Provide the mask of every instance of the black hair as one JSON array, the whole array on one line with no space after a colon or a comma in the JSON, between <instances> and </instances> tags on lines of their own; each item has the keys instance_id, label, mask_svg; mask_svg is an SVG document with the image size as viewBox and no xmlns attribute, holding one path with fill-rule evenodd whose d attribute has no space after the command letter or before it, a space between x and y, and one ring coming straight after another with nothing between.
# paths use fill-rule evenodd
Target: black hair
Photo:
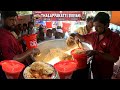
<instances>
[{"instance_id":1,"label":"black hair","mask_svg":"<svg viewBox=\"0 0 120 90\"><path fill-rule=\"evenodd\" d=\"M61 29L61 26L57 26L57 29Z\"/></svg>"},{"instance_id":2,"label":"black hair","mask_svg":"<svg viewBox=\"0 0 120 90\"><path fill-rule=\"evenodd\" d=\"M75 37L77 35L75 33L71 33L70 36Z\"/></svg>"},{"instance_id":3,"label":"black hair","mask_svg":"<svg viewBox=\"0 0 120 90\"><path fill-rule=\"evenodd\" d=\"M56 31L56 28L52 28L53 31Z\"/></svg>"},{"instance_id":4,"label":"black hair","mask_svg":"<svg viewBox=\"0 0 120 90\"><path fill-rule=\"evenodd\" d=\"M21 24L18 24L18 26L21 26Z\"/></svg>"},{"instance_id":5,"label":"black hair","mask_svg":"<svg viewBox=\"0 0 120 90\"><path fill-rule=\"evenodd\" d=\"M90 18L90 16L85 20L88 22L94 19L95 18L91 16Z\"/></svg>"},{"instance_id":6,"label":"black hair","mask_svg":"<svg viewBox=\"0 0 120 90\"><path fill-rule=\"evenodd\" d=\"M39 31L42 31L43 29L43 27L39 27Z\"/></svg>"},{"instance_id":7,"label":"black hair","mask_svg":"<svg viewBox=\"0 0 120 90\"><path fill-rule=\"evenodd\" d=\"M5 19L9 17L14 17L19 15L15 12L17 11L3 11L1 12L1 16L4 20Z\"/></svg>"},{"instance_id":8,"label":"black hair","mask_svg":"<svg viewBox=\"0 0 120 90\"><path fill-rule=\"evenodd\" d=\"M94 18L93 22L99 21L101 23L105 25L110 23L110 18L109 14L108 14L104 12L99 12Z\"/></svg>"},{"instance_id":9,"label":"black hair","mask_svg":"<svg viewBox=\"0 0 120 90\"><path fill-rule=\"evenodd\" d=\"M26 23L22 23L24 24L22 25L27 27L27 24Z\"/></svg>"},{"instance_id":10,"label":"black hair","mask_svg":"<svg viewBox=\"0 0 120 90\"><path fill-rule=\"evenodd\" d=\"M51 29L49 29L48 28L47 33L50 32L48 33L53 33Z\"/></svg>"},{"instance_id":11,"label":"black hair","mask_svg":"<svg viewBox=\"0 0 120 90\"><path fill-rule=\"evenodd\" d=\"M33 24L34 26L34 22L30 22L32 21L28 22L28 25Z\"/></svg>"}]
</instances>

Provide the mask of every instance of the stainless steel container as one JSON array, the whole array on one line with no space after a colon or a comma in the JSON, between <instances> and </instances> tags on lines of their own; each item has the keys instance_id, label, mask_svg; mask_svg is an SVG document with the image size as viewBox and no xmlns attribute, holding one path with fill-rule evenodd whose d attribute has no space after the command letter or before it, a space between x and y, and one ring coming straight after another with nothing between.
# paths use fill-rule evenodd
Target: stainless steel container
<instances>
[{"instance_id":1,"label":"stainless steel container","mask_svg":"<svg viewBox=\"0 0 120 90\"><path fill-rule=\"evenodd\" d=\"M43 55L42 54L41 60L43 60L45 56L49 53L50 49L60 48L63 49L65 48L66 50L66 46L67 48L68 50L72 48L68 47L67 46L66 41L65 39L54 39L56 40L51 40L42 42L38 44L38 47ZM83 42L82 43L83 47L87 50L92 50L93 49L91 45L87 43ZM60 79L58 72L55 70L55 75L51 78L56 79ZM88 64L89 62L90 61L92 57L91 57L89 58L88 59ZM30 57L34 60L36 59L32 56ZM51 64L52 63L46 62L47 63ZM53 63L52 66L54 65Z\"/></svg>"},{"instance_id":2,"label":"stainless steel container","mask_svg":"<svg viewBox=\"0 0 120 90\"><path fill-rule=\"evenodd\" d=\"M38 44L38 48L40 49L42 55L41 56L41 60L43 61L46 55L49 53L50 49L61 48L61 49L70 50L71 48L67 46L66 41L65 39L56 39L54 40L50 40L42 42ZM83 47L87 50L92 50L93 49L91 45L87 43L83 42L82 43ZM34 60L35 60L33 56L30 57ZM49 63L48 61L47 63Z\"/></svg>"},{"instance_id":3,"label":"stainless steel container","mask_svg":"<svg viewBox=\"0 0 120 90\"><path fill-rule=\"evenodd\" d=\"M50 67L54 68L54 71L52 75L51 79L60 79L58 72L56 70L53 66L53 65L46 63L44 64L48 64ZM31 79L33 78L28 78L26 74L26 72L29 70L27 69L31 67L29 66L28 66L24 69L23 74L24 79Z\"/></svg>"},{"instance_id":4,"label":"stainless steel container","mask_svg":"<svg viewBox=\"0 0 120 90\"><path fill-rule=\"evenodd\" d=\"M53 40L50 40L42 42L38 44L38 48L39 48L42 54L42 52L45 53L43 52L48 51L52 48L63 48L67 47L66 40L64 39L57 39ZM89 44L84 42L82 42L84 48L88 50L91 50L92 48L93 47ZM69 50L69 47L68 48Z\"/></svg>"}]
</instances>

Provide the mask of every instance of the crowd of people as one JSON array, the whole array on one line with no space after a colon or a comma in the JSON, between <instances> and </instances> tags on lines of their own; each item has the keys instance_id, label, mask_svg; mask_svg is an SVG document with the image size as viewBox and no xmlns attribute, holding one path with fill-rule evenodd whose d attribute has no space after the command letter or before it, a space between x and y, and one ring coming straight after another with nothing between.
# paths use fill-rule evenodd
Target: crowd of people
<instances>
[{"instance_id":1,"label":"crowd of people","mask_svg":"<svg viewBox=\"0 0 120 90\"><path fill-rule=\"evenodd\" d=\"M47 28L41 24L38 29L34 27L34 23L32 22L28 22L28 24L24 23L22 24L24 25L20 24L16 25L15 27L11 32L14 36L15 38L21 41L22 47L25 52L26 50L26 43L22 37L26 36L24 35L37 34L37 42L39 43L47 40L62 39L64 38L65 34L60 26L56 27L58 28L54 28L50 29L52 28Z\"/></svg>"},{"instance_id":2,"label":"crowd of people","mask_svg":"<svg viewBox=\"0 0 120 90\"><path fill-rule=\"evenodd\" d=\"M40 26L37 33L38 34L37 39L38 37L38 42L44 41L47 40L59 39L63 39L65 35L61 27L59 26L56 28L51 28L53 29L49 28L46 28L42 25L40 25ZM58 28L59 27L61 28Z\"/></svg>"},{"instance_id":3,"label":"crowd of people","mask_svg":"<svg viewBox=\"0 0 120 90\"><path fill-rule=\"evenodd\" d=\"M34 24L33 22L28 22L28 24L24 23L23 25L19 24L17 25L15 30L12 32L15 32L16 33L18 37L17 38L19 37L23 37L25 35L33 34L37 34L37 41L40 42L47 40L60 39L64 38L65 34L62 29L61 26L59 26L56 28L47 28L41 24L39 27L40 28L36 28L35 29ZM14 36L16 37L16 35Z\"/></svg>"}]
</instances>

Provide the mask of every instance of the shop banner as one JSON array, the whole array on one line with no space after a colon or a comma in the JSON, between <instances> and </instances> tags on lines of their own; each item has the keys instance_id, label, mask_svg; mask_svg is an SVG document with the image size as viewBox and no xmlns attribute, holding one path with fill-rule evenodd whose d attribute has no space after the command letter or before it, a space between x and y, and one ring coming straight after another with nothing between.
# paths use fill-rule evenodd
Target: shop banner
<instances>
[{"instance_id":1,"label":"shop banner","mask_svg":"<svg viewBox=\"0 0 120 90\"><path fill-rule=\"evenodd\" d=\"M40 19L44 21L66 21L67 20L72 21L76 21L81 20L82 14L83 16L83 11L33 11L34 19L35 17Z\"/></svg>"}]
</instances>

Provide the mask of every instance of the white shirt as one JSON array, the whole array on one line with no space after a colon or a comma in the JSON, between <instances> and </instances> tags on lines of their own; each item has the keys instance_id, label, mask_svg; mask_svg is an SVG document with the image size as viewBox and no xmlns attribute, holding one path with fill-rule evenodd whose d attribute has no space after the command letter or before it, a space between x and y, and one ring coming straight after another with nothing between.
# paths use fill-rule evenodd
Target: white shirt
<instances>
[{"instance_id":1,"label":"white shirt","mask_svg":"<svg viewBox=\"0 0 120 90\"><path fill-rule=\"evenodd\" d=\"M18 39L18 35L13 31L11 32L16 39Z\"/></svg>"},{"instance_id":2,"label":"white shirt","mask_svg":"<svg viewBox=\"0 0 120 90\"><path fill-rule=\"evenodd\" d=\"M52 36L50 39L47 35L45 38L45 40L54 40L55 38L55 36Z\"/></svg>"},{"instance_id":3,"label":"white shirt","mask_svg":"<svg viewBox=\"0 0 120 90\"><path fill-rule=\"evenodd\" d=\"M31 31L30 28L28 29L30 30L29 33L30 34L36 34L37 32L37 30L33 27Z\"/></svg>"},{"instance_id":4,"label":"white shirt","mask_svg":"<svg viewBox=\"0 0 120 90\"><path fill-rule=\"evenodd\" d=\"M28 34L28 30L23 30L22 32L21 30L21 35L25 35Z\"/></svg>"}]
</instances>

